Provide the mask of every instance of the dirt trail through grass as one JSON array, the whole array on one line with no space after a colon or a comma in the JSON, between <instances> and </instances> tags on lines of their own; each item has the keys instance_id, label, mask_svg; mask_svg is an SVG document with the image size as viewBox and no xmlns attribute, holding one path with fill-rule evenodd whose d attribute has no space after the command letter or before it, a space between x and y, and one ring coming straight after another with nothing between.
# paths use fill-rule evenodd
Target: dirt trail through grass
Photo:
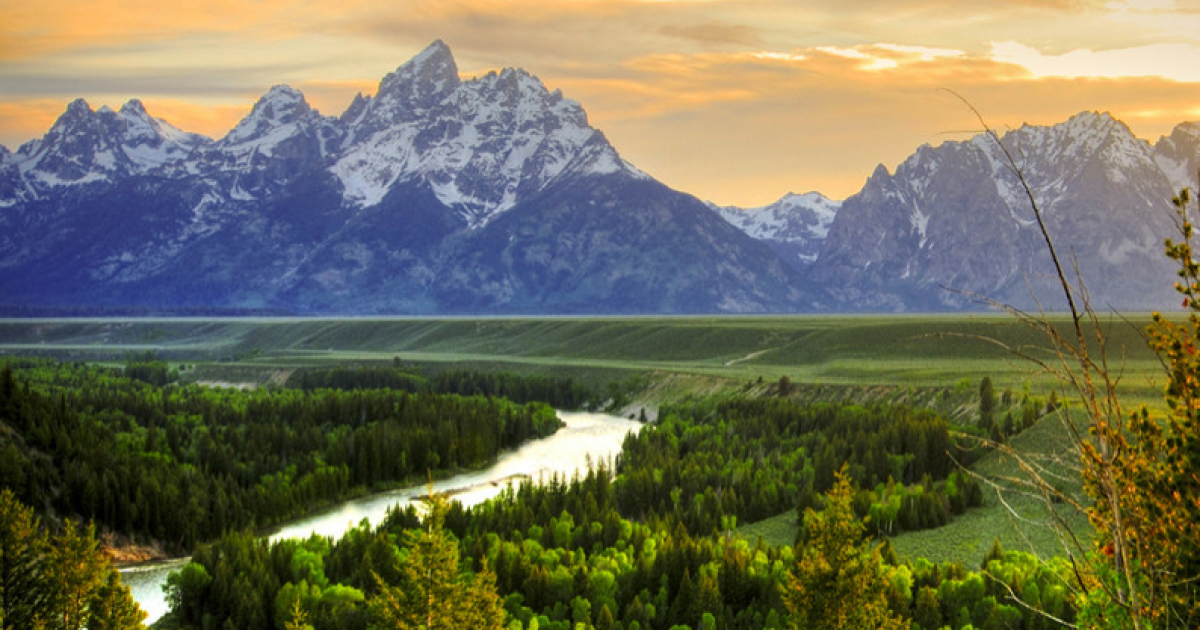
<instances>
[{"instance_id":1,"label":"dirt trail through grass","mask_svg":"<svg viewBox=\"0 0 1200 630\"><path fill-rule=\"evenodd\" d=\"M724 363L724 367L732 366L732 365L749 361L779 348L770 348L750 353L740 358L731 360Z\"/></svg>"}]
</instances>

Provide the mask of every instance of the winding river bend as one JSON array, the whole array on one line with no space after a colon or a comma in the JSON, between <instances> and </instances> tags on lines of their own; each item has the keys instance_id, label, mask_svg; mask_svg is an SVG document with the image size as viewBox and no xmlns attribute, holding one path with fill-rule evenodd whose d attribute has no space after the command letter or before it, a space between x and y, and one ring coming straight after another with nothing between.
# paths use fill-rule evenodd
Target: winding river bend
<instances>
[{"instance_id":1,"label":"winding river bend","mask_svg":"<svg viewBox=\"0 0 1200 630\"><path fill-rule=\"evenodd\" d=\"M527 443L515 450L502 453L491 467L438 481L433 485L436 491L448 493L465 505L475 505L497 495L510 483L528 477L538 480L557 473L568 476L586 467L588 461L606 460L616 455L626 434L639 431L642 425L638 422L604 414L561 412L557 413L566 425L552 436ZM285 525L270 536L271 541L292 537L304 538L314 533L335 538L365 518L373 525L378 524L392 505L405 505L426 492L427 487L422 485L350 500L326 511ZM162 588L168 574L187 563L188 557L169 560L121 569L122 580L148 616L145 623L150 625L168 611Z\"/></svg>"}]
</instances>

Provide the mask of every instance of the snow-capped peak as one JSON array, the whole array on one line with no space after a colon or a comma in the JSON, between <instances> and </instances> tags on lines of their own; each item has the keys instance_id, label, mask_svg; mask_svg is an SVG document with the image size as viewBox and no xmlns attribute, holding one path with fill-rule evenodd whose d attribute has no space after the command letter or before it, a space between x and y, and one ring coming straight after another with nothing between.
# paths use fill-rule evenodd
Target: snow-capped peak
<instances>
[{"instance_id":1,"label":"snow-capped peak","mask_svg":"<svg viewBox=\"0 0 1200 630\"><path fill-rule=\"evenodd\" d=\"M1029 171L1051 171L1056 169L1040 168L1042 164L1033 163L1049 160L1056 161L1068 160L1081 164L1100 156L1101 151L1118 167L1140 162L1149 151L1149 144L1136 138L1126 125L1109 114L1084 111L1073 116L1065 122L1050 126L1038 126L1026 125L1004 135L1002 140L1020 162L1032 160L1028 165L1021 163L1022 169ZM975 141L992 151L996 150L994 143L982 136Z\"/></svg>"},{"instance_id":2,"label":"snow-capped peak","mask_svg":"<svg viewBox=\"0 0 1200 630\"><path fill-rule=\"evenodd\" d=\"M449 48L438 39L415 57L381 80L375 97L368 102L361 122L373 132L383 127L420 116L425 111L436 106L455 91L460 84L456 62Z\"/></svg>"},{"instance_id":3,"label":"snow-capped peak","mask_svg":"<svg viewBox=\"0 0 1200 630\"><path fill-rule=\"evenodd\" d=\"M8 161L16 166L27 184L20 194L28 198L35 198L51 188L112 180L117 177L145 173L183 159L195 148L210 141L202 136L183 132L163 121L150 116L140 101L130 100L117 113L105 105L94 111L82 98L70 103L45 136L25 144Z\"/></svg>"},{"instance_id":4,"label":"snow-capped peak","mask_svg":"<svg viewBox=\"0 0 1200 630\"><path fill-rule=\"evenodd\" d=\"M142 102L134 98L121 107L117 115L124 125L124 136L122 150L133 164L137 172L145 172L186 157L192 150L212 141L203 136L182 131L163 120L154 118L147 112Z\"/></svg>"},{"instance_id":5,"label":"snow-capped peak","mask_svg":"<svg viewBox=\"0 0 1200 630\"><path fill-rule=\"evenodd\" d=\"M63 115L58 120L52 128L63 123L69 123L88 116L93 113L92 109L85 99L81 98L77 98L69 103Z\"/></svg>"},{"instance_id":6,"label":"snow-capped peak","mask_svg":"<svg viewBox=\"0 0 1200 630\"><path fill-rule=\"evenodd\" d=\"M483 225L493 216L514 206L522 194L539 190L568 170L585 174L608 173L623 170L636 175L636 170L624 163L599 132L590 127L583 109L557 91L550 92L537 78L521 70L510 68L461 83L453 58L444 43L438 41L383 80L374 99L357 98L341 119L351 126L344 142L345 152L332 169L343 184L346 201L358 206L376 205L397 182L423 180L437 197L472 225Z\"/></svg>"},{"instance_id":7,"label":"snow-capped peak","mask_svg":"<svg viewBox=\"0 0 1200 630\"><path fill-rule=\"evenodd\" d=\"M774 203L762 207L747 208L711 206L727 221L753 238L766 242L795 264L805 265L814 261L842 203L828 198L816 192L798 194L789 192Z\"/></svg>"},{"instance_id":8,"label":"snow-capped peak","mask_svg":"<svg viewBox=\"0 0 1200 630\"><path fill-rule=\"evenodd\" d=\"M22 174L32 181L36 189L106 180L122 166L118 149L121 139L120 122L109 108L94 112L84 99L73 100L43 138L27 143L20 149L16 162Z\"/></svg>"},{"instance_id":9,"label":"snow-capped peak","mask_svg":"<svg viewBox=\"0 0 1200 630\"><path fill-rule=\"evenodd\" d=\"M257 101L249 115L242 119L234 129L221 140L221 144L226 145L238 144L264 137L276 129L295 122L313 112L301 92L287 85L275 85Z\"/></svg>"},{"instance_id":10,"label":"snow-capped peak","mask_svg":"<svg viewBox=\"0 0 1200 630\"><path fill-rule=\"evenodd\" d=\"M789 192L772 204L749 208L712 206L728 221L754 238L790 241L808 240L813 238L822 239L828 234L829 228L841 205L840 201L832 200L817 192L798 194Z\"/></svg>"},{"instance_id":11,"label":"snow-capped peak","mask_svg":"<svg viewBox=\"0 0 1200 630\"><path fill-rule=\"evenodd\" d=\"M1198 175L1200 175L1200 122L1186 122L1177 125L1169 136L1162 137L1154 146L1154 160L1170 181L1174 190L1178 191L1184 188L1197 189Z\"/></svg>"}]
</instances>

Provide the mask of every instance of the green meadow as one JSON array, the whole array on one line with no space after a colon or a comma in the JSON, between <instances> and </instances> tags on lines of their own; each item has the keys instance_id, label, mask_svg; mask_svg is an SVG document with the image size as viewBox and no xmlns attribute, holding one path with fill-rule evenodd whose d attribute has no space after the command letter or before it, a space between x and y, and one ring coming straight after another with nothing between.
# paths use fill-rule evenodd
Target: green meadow
<instances>
[{"instance_id":1,"label":"green meadow","mask_svg":"<svg viewBox=\"0 0 1200 630\"><path fill-rule=\"evenodd\" d=\"M469 364L516 371L555 372L620 371L630 373L659 372L744 379L789 377L793 382L807 384L944 387L990 375L999 388L1049 390L1056 382L1019 354L1054 362L1043 333L1000 314L947 315L581 318L461 319L270 319L0 320L0 353L45 355L88 360L121 360L127 352L153 350L165 359L198 363L218 376L221 368L250 367L263 370L344 363L401 360L419 364ZM1124 390L1138 398L1157 391L1155 380L1161 368L1140 337L1149 315L1139 314L1103 322L1111 360L1122 369ZM1069 335L1069 321L1059 316L1051 323Z\"/></svg>"}]
</instances>

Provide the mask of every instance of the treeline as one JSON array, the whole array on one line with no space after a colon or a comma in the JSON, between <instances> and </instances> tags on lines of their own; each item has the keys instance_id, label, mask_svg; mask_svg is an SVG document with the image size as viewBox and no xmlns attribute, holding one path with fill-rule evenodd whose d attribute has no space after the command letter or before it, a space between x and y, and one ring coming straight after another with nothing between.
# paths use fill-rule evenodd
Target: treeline
<instances>
[{"instance_id":1,"label":"treeline","mask_svg":"<svg viewBox=\"0 0 1200 630\"><path fill-rule=\"evenodd\" d=\"M132 598L128 588L121 584L119 575L99 549L92 525L82 530L68 519L53 532L43 527L33 509L20 503L10 489L0 489L0 628L53 628L57 630L133 630L141 628L146 615Z\"/></svg>"},{"instance_id":2,"label":"treeline","mask_svg":"<svg viewBox=\"0 0 1200 630\"><path fill-rule=\"evenodd\" d=\"M172 369L166 362L159 359L153 350L141 353L129 353L123 373L127 377L160 387L164 386L179 379L179 369Z\"/></svg>"},{"instance_id":3,"label":"treeline","mask_svg":"<svg viewBox=\"0 0 1200 630\"><path fill-rule=\"evenodd\" d=\"M774 548L728 535L693 535L671 517L636 521L620 516L610 472L601 466L582 476L538 486L525 483L470 511L454 503L444 522L457 541L463 565L492 574L512 630L628 630L709 629L752 630L790 627L782 589L797 560L791 547ZM375 623L369 603L380 594L380 584L396 584L412 552L401 540L413 538L403 534L424 527L412 506L392 512L376 530L363 524L334 541L316 537L273 544L247 535L232 535L198 550L191 564L170 579L169 596L175 605L170 624L191 628L284 629L299 608L316 630L363 630ZM1056 627L1046 614L1070 623L1075 617L1068 588L1070 568L1061 562L1043 563L1031 556L994 547L976 572L956 563L898 562L885 542L883 549L887 607L918 630L965 629L1041 630Z\"/></svg>"},{"instance_id":4,"label":"treeline","mask_svg":"<svg viewBox=\"0 0 1200 630\"><path fill-rule=\"evenodd\" d=\"M589 388L571 378L560 378L537 375L521 375L503 372L488 373L465 370L444 370L427 376L397 362L391 367L375 366L342 367L326 369L298 369L289 379L286 385L306 390L321 389L355 390L360 389L392 389L420 393L426 392L472 396L501 397L520 403L531 402L543 402L560 409L576 409L586 406L594 406L595 397Z\"/></svg>"},{"instance_id":5,"label":"treeline","mask_svg":"<svg viewBox=\"0 0 1200 630\"><path fill-rule=\"evenodd\" d=\"M836 471L845 463L860 490L855 506L860 515L876 514L873 527L883 534L941 526L967 508L982 505L982 492L973 477L957 474L950 453L967 462L978 456L973 445L960 445L952 438L946 420L930 412L901 407L821 404L805 405L781 399L753 399L661 409L659 424L625 439L616 489L621 514L634 518L669 517L687 527L690 532L708 535L739 522L753 522L791 510L818 506L818 496L832 487Z\"/></svg>"},{"instance_id":6,"label":"treeline","mask_svg":"<svg viewBox=\"0 0 1200 630\"><path fill-rule=\"evenodd\" d=\"M551 407L539 403L515 404L504 399L386 390L247 391L172 386L160 387L127 377L120 369L32 360L7 361L0 369L0 480L25 503L45 512L89 518L116 532L157 539L181 551L231 530L263 527L367 489L425 477L428 473L484 465L505 449L555 432L562 424Z\"/></svg>"}]
</instances>

